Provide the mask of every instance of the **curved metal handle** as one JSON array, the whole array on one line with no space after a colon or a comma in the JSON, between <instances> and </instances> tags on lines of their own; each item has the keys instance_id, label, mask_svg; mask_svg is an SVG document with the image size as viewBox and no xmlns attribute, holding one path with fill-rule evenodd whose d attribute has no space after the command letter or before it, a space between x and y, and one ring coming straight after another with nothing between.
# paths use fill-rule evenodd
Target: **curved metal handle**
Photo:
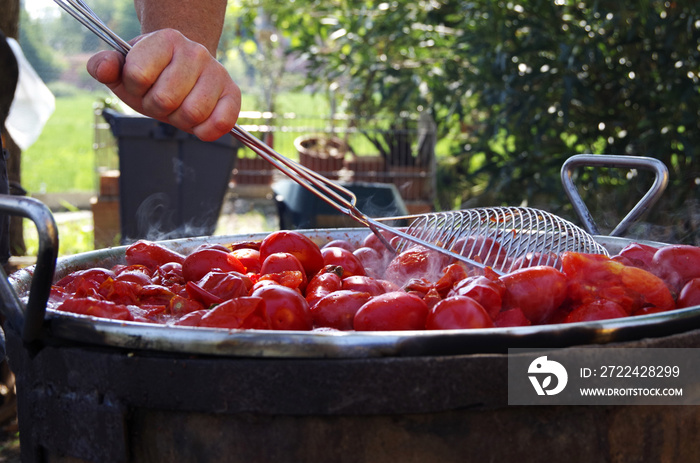
<instances>
[{"instance_id":1,"label":"curved metal handle","mask_svg":"<svg viewBox=\"0 0 700 463\"><path fill-rule=\"evenodd\" d=\"M34 198L0 195L0 211L13 215L21 216L32 220L37 228L39 243L36 265L33 270L28 301L25 308L1 267L0 269L0 300L1 304L0 309L8 321L27 343L36 340L40 337L47 303L50 293L55 269L58 250L58 232L53 216L47 206Z\"/></svg>"},{"instance_id":2,"label":"curved metal handle","mask_svg":"<svg viewBox=\"0 0 700 463\"><path fill-rule=\"evenodd\" d=\"M635 156L579 154L571 157L563 165L561 171L561 178L564 189L578 215L587 231L595 236L600 234L598 227L578 192L572 180L572 172L577 167L601 167L626 168L655 171L655 181L649 190L623 219L619 223L609 236L621 236L642 214L656 203L666 189L668 182L668 168L660 161L654 158Z\"/></svg>"}]
</instances>

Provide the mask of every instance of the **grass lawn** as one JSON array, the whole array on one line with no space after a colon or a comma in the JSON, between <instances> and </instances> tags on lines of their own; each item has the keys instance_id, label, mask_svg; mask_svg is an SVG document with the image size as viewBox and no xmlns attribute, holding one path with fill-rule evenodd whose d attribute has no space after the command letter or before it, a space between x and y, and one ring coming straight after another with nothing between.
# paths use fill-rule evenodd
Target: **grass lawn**
<instances>
[{"instance_id":1,"label":"grass lawn","mask_svg":"<svg viewBox=\"0 0 700 463\"><path fill-rule=\"evenodd\" d=\"M61 96L56 98L56 110L47 123L40 137L35 143L22 153L22 186L31 193L45 193L91 191L95 189L95 167L93 148L93 105L102 95L90 93L78 93L72 96Z\"/></svg>"}]
</instances>

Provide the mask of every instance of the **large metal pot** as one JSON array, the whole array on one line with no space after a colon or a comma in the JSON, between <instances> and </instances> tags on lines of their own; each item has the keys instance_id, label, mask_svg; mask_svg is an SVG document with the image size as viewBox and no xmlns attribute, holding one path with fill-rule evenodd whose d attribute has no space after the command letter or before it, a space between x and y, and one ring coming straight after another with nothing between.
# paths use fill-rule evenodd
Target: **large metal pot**
<instances>
[{"instance_id":1,"label":"large metal pot","mask_svg":"<svg viewBox=\"0 0 700 463\"><path fill-rule=\"evenodd\" d=\"M392 333L346 333L250 332L192 328L173 328L109 321L45 311L46 291L40 284L51 272L55 230L49 211L28 199L14 209L35 220L42 236L38 266L12 275L12 288L0 285L6 323L8 358L17 378L18 412L23 461L159 462L164 461L419 461L558 461L699 461L700 447L696 438L700 417L696 407L596 406L582 407L554 406L508 407L506 349L513 347L553 348L582 345L641 347L695 347L700 345L700 307L607 322L506 329ZM56 279L70 271L91 266L111 266L123 258L124 248L114 248L57 260ZM228 242L260 235L173 240L163 243L184 252L205 242ZM365 230L342 229L306 231L315 240L358 239ZM630 241L620 238L598 237L613 252Z\"/></svg>"}]
</instances>

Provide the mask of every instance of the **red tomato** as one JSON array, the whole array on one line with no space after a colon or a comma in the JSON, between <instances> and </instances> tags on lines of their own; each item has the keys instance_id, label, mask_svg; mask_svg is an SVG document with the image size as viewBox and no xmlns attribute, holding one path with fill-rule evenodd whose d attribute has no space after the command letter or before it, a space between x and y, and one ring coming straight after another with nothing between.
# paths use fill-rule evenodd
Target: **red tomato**
<instances>
[{"instance_id":1,"label":"red tomato","mask_svg":"<svg viewBox=\"0 0 700 463\"><path fill-rule=\"evenodd\" d=\"M65 288L65 290L71 293L76 293L82 288L91 288L93 294L102 283L108 279L113 279L117 277L113 271L100 268L91 268L70 273L58 281L55 286Z\"/></svg>"},{"instance_id":2,"label":"red tomato","mask_svg":"<svg viewBox=\"0 0 700 463\"><path fill-rule=\"evenodd\" d=\"M142 285L128 281L121 281L110 279L108 279L99 286L98 293L105 299L119 304L128 305L134 305L138 303L138 295L142 289Z\"/></svg>"},{"instance_id":3,"label":"red tomato","mask_svg":"<svg viewBox=\"0 0 700 463\"><path fill-rule=\"evenodd\" d=\"M359 259L350 251L343 248L330 246L322 248L321 251L324 261L325 266L331 265L341 267L343 270L343 277L346 277L356 275L364 275L366 274L363 266Z\"/></svg>"},{"instance_id":4,"label":"red tomato","mask_svg":"<svg viewBox=\"0 0 700 463\"><path fill-rule=\"evenodd\" d=\"M364 239L361 246L371 248L377 251L382 256L386 255L386 253L390 252L386 246L375 233L369 233ZM382 231L378 232L389 242L395 236L387 231Z\"/></svg>"},{"instance_id":5,"label":"red tomato","mask_svg":"<svg viewBox=\"0 0 700 463\"><path fill-rule=\"evenodd\" d=\"M502 280L492 280L484 276L476 276L466 278L455 284L453 288L447 295L454 296L458 295L472 298L481 304L491 318L495 317L502 310L502 302L506 289L505 285Z\"/></svg>"},{"instance_id":6,"label":"red tomato","mask_svg":"<svg viewBox=\"0 0 700 463\"><path fill-rule=\"evenodd\" d=\"M246 269L246 273L259 273L261 268L261 263L260 254L259 250L250 248L242 248L234 250L230 253L239 260L243 264Z\"/></svg>"},{"instance_id":7,"label":"red tomato","mask_svg":"<svg viewBox=\"0 0 700 463\"><path fill-rule=\"evenodd\" d=\"M251 297L259 297L263 299L266 313L269 318L269 328L275 330L294 330L307 331L313 329L313 320L307 303L303 296L297 291L281 285L267 285L259 288L253 291Z\"/></svg>"},{"instance_id":8,"label":"red tomato","mask_svg":"<svg viewBox=\"0 0 700 463\"><path fill-rule=\"evenodd\" d=\"M562 266L564 271L569 278L568 297L574 307L581 305L585 305L597 300L606 300L616 302L630 315L645 307L652 306L657 307L662 310L671 310L674 306L673 298L668 288L660 278L640 268L628 266L602 255L595 255L567 252L562 255Z\"/></svg>"},{"instance_id":9,"label":"red tomato","mask_svg":"<svg viewBox=\"0 0 700 463\"><path fill-rule=\"evenodd\" d=\"M125 256L126 262L130 265L139 264L143 265L152 270L169 262L176 262L182 264L186 258L182 255L159 244L144 240L140 240L126 247Z\"/></svg>"},{"instance_id":10,"label":"red tomato","mask_svg":"<svg viewBox=\"0 0 700 463\"><path fill-rule=\"evenodd\" d=\"M384 274L384 278L400 286L414 278L425 278L431 281L437 281L440 277L447 263L447 259L442 254L423 248L416 246L404 251L394 258L389 264Z\"/></svg>"},{"instance_id":11,"label":"red tomato","mask_svg":"<svg viewBox=\"0 0 700 463\"><path fill-rule=\"evenodd\" d=\"M197 301L201 303L206 307L223 302L223 299L215 295L204 289L194 282L189 280L186 284L186 292L189 297L190 298Z\"/></svg>"},{"instance_id":12,"label":"red tomato","mask_svg":"<svg viewBox=\"0 0 700 463\"><path fill-rule=\"evenodd\" d=\"M186 298L180 296L174 295L170 300L168 306L168 312L177 317L180 317L193 312L199 311L204 309L204 306L200 303L192 299Z\"/></svg>"},{"instance_id":13,"label":"red tomato","mask_svg":"<svg viewBox=\"0 0 700 463\"><path fill-rule=\"evenodd\" d=\"M560 261L558 255L551 253L545 254L538 252L528 253L515 259L510 268L514 270L522 268L538 266L543 265L555 267L560 266Z\"/></svg>"},{"instance_id":14,"label":"red tomato","mask_svg":"<svg viewBox=\"0 0 700 463\"><path fill-rule=\"evenodd\" d=\"M425 302L418 297L401 291L397 291L379 295L371 299L360 308L355 316L353 324L355 331L382 331L405 330L425 330L425 324L428 313L428 308Z\"/></svg>"},{"instance_id":15,"label":"red tomato","mask_svg":"<svg viewBox=\"0 0 700 463\"><path fill-rule=\"evenodd\" d=\"M461 237L455 241L451 247L452 251L463 256L482 263L489 266L495 266L503 264L506 260L508 256L499 243L492 238L481 236L469 236L467 237Z\"/></svg>"},{"instance_id":16,"label":"red tomato","mask_svg":"<svg viewBox=\"0 0 700 463\"><path fill-rule=\"evenodd\" d=\"M567 277L561 272L552 267L546 266L538 266L517 270L500 278L506 288L503 299L503 310L520 308L526 317L534 324L541 324L547 321L565 300L567 293Z\"/></svg>"},{"instance_id":17,"label":"red tomato","mask_svg":"<svg viewBox=\"0 0 700 463\"><path fill-rule=\"evenodd\" d=\"M203 315L200 320L198 326L233 329L268 329L270 325L262 298L256 297L241 297L235 299L229 300L214 307Z\"/></svg>"},{"instance_id":18,"label":"red tomato","mask_svg":"<svg viewBox=\"0 0 700 463\"><path fill-rule=\"evenodd\" d=\"M384 286L376 279L366 276L353 276L342 279L342 289L370 293L373 297L386 292Z\"/></svg>"},{"instance_id":19,"label":"red tomato","mask_svg":"<svg viewBox=\"0 0 700 463\"><path fill-rule=\"evenodd\" d=\"M677 308L684 308L689 307L700 306L700 278L694 278L686 283L680 292L677 302Z\"/></svg>"},{"instance_id":20,"label":"red tomato","mask_svg":"<svg viewBox=\"0 0 700 463\"><path fill-rule=\"evenodd\" d=\"M475 300L469 297L463 296L453 296L442 300L435 305L429 312L426 321L426 329L430 330L443 329L458 329L489 328L494 326L491 318L480 304Z\"/></svg>"},{"instance_id":21,"label":"red tomato","mask_svg":"<svg viewBox=\"0 0 700 463\"><path fill-rule=\"evenodd\" d=\"M168 306L171 300L175 295L171 290L163 286L151 284L143 286L138 294L139 305L161 305Z\"/></svg>"},{"instance_id":22,"label":"red tomato","mask_svg":"<svg viewBox=\"0 0 700 463\"><path fill-rule=\"evenodd\" d=\"M300 261L306 272L309 278L316 274L323 266L323 257L319 248L310 238L298 232L282 230L270 233L262 242L260 246L260 256L263 262L269 255L280 252L288 253L293 255Z\"/></svg>"},{"instance_id":23,"label":"red tomato","mask_svg":"<svg viewBox=\"0 0 700 463\"><path fill-rule=\"evenodd\" d=\"M263 261L260 272L260 274L266 274L279 273L287 271L299 271L305 274L305 269L299 260L292 254L284 252L279 252L268 255Z\"/></svg>"},{"instance_id":24,"label":"red tomato","mask_svg":"<svg viewBox=\"0 0 700 463\"><path fill-rule=\"evenodd\" d=\"M526 326L530 326L532 323L526 318L521 309L515 308L516 309L511 309L500 312L493 318L495 326L500 327L509 327Z\"/></svg>"},{"instance_id":25,"label":"red tomato","mask_svg":"<svg viewBox=\"0 0 700 463\"><path fill-rule=\"evenodd\" d=\"M315 305L311 307L311 313L316 327L327 327L342 330L352 330L354 317L359 308L371 299L372 296L368 293L362 293L354 291L344 290L340 290L331 293L319 299Z\"/></svg>"},{"instance_id":26,"label":"red tomato","mask_svg":"<svg viewBox=\"0 0 700 463\"><path fill-rule=\"evenodd\" d=\"M342 288L342 280L338 274L331 271L327 272L319 272L310 281L306 288L305 296L310 307L313 307L318 300L329 294Z\"/></svg>"},{"instance_id":27,"label":"red tomato","mask_svg":"<svg viewBox=\"0 0 700 463\"><path fill-rule=\"evenodd\" d=\"M679 292L684 285L692 279L700 277L700 247L685 245L671 245L660 248L656 252L652 260L652 271L664 280L675 293Z\"/></svg>"},{"instance_id":28,"label":"red tomato","mask_svg":"<svg viewBox=\"0 0 700 463\"><path fill-rule=\"evenodd\" d=\"M151 285L153 282L147 270L145 271L138 269L130 269L127 267L118 273L116 277L116 281L127 281L138 284L141 286Z\"/></svg>"},{"instance_id":29,"label":"red tomato","mask_svg":"<svg viewBox=\"0 0 700 463\"><path fill-rule=\"evenodd\" d=\"M638 243L631 243L621 250L613 259L624 264L641 268L647 270L651 270L653 257L658 248L647 245Z\"/></svg>"},{"instance_id":30,"label":"red tomato","mask_svg":"<svg viewBox=\"0 0 700 463\"><path fill-rule=\"evenodd\" d=\"M355 250L353 254L360 262L364 268L367 275L375 278L379 278L384 274L386 267L385 259L379 252L372 248L364 246Z\"/></svg>"},{"instance_id":31,"label":"red tomato","mask_svg":"<svg viewBox=\"0 0 700 463\"><path fill-rule=\"evenodd\" d=\"M173 262L162 265L155 270L153 276L153 282L156 284L166 285L167 286L175 284L185 284L185 280L182 274L182 264Z\"/></svg>"},{"instance_id":32,"label":"red tomato","mask_svg":"<svg viewBox=\"0 0 700 463\"><path fill-rule=\"evenodd\" d=\"M596 300L577 307L571 311L564 321L566 323L602 320L620 318L628 316L627 311L619 304L613 301L607 300Z\"/></svg>"},{"instance_id":33,"label":"red tomato","mask_svg":"<svg viewBox=\"0 0 700 463\"><path fill-rule=\"evenodd\" d=\"M443 274L435 284L435 288L442 297L446 297L447 295L457 282L464 280L468 276L465 267L460 263L455 263L447 266L444 270Z\"/></svg>"},{"instance_id":34,"label":"red tomato","mask_svg":"<svg viewBox=\"0 0 700 463\"><path fill-rule=\"evenodd\" d=\"M215 271L207 273L201 280L195 283L203 289L223 300L231 299L247 295L253 284L250 278L242 274L234 272L220 272Z\"/></svg>"},{"instance_id":35,"label":"red tomato","mask_svg":"<svg viewBox=\"0 0 700 463\"><path fill-rule=\"evenodd\" d=\"M322 252L324 248L331 247L339 247L344 249L350 252L354 252L356 247L352 245L352 244L345 240L336 239L329 242L323 245L322 250Z\"/></svg>"},{"instance_id":36,"label":"red tomato","mask_svg":"<svg viewBox=\"0 0 700 463\"><path fill-rule=\"evenodd\" d=\"M231 271L241 273L245 273L246 269L243 265L232 253L210 248L205 248L194 252L186 257L182 265L182 272L183 276L186 281L195 281L199 280L211 271L216 270L227 272Z\"/></svg>"},{"instance_id":37,"label":"red tomato","mask_svg":"<svg viewBox=\"0 0 700 463\"><path fill-rule=\"evenodd\" d=\"M132 321L133 317L127 306L109 301L90 299L92 298L72 298L63 302L58 308L58 310L97 317L120 320Z\"/></svg>"}]
</instances>

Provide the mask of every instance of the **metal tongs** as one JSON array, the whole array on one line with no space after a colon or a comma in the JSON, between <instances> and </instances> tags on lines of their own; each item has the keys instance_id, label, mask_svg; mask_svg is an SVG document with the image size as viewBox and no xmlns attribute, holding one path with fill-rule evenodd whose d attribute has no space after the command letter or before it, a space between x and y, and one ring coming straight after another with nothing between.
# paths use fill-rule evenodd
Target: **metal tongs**
<instances>
[{"instance_id":1,"label":"metal tongs","mask_svg":"<svg viewBox=\"0 0 700 463\"><path fill-rule=\"evenodd\" d=\"M542 265L556 265L557 256L552 262L552 256L564 251L606 253L605 249L579 228L567 221L546 212L530 208L490 208L402 217L381 218L377 219L368 217L356 207L357 199L353 192L319 174L308 169L280 154L236 124L230 132L233 136L283 173L337 210L369 228L394 255L412 243L474 266L485 269L488 255L496 254L514 256L536 255ZM81 0L53 0L63 9L114 49L125 55L131 50L131 45L117 35ZM405 231L391 227L381 222L406 218L415 219ZM488 264L500 275L513 268L511 260ZM401 238L393 245L382 232Z\"/></svg>"}]
</instances>

